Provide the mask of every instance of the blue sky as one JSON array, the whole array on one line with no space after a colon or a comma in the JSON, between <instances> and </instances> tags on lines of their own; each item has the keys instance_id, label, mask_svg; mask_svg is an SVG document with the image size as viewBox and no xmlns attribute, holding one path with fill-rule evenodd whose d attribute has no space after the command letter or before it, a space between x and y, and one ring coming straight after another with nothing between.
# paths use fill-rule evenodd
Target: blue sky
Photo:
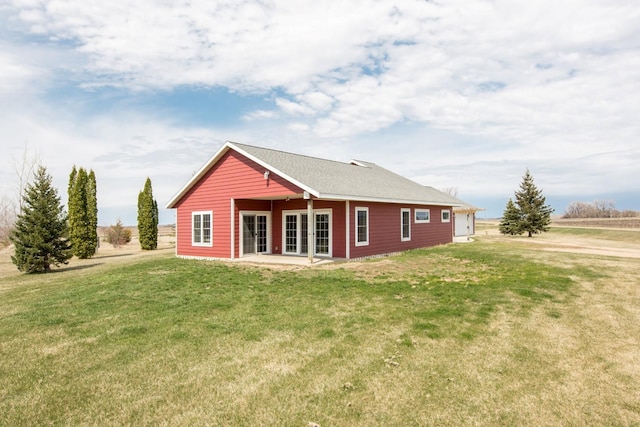
<instances>
[{"instance_id":1,"label":"blue sky","mask_svg":"<svg viewBox=\"0 0 640 427\"><path fill-rule=\"evenodd\" d=\"M118 220L135 225L137 195L149 176L160 207L228 140L345 161L355 158L374 162L423 184L442 189L455 187L459 198L486 209L481 217L498 217L528 168L558 214L572 201L615 200L618 209L640 209L638 174L640 167L640 6L634 1L447 1L260 1L90 2L78 0L0 0L0 197L14 197L16 180L13 164L27 152L41 157L66 203L66 182L73 164L94 170L98 179L99 223L106 226ZM162 209L160 222L173 223L173 211Z\"/></svg>"}]
</instances>

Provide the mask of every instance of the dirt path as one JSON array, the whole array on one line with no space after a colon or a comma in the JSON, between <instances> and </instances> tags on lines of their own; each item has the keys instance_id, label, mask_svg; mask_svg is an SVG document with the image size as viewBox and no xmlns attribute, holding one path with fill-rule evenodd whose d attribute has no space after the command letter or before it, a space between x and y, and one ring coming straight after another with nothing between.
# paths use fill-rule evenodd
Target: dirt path
<instances>
[{"instance_id":1,"label":"dirt path","mask_svg":"<svg viewBox=\"0 0 640 427\"><path fill-rule=\"evenodd\" d=\"M497 227L497 223L492 222L490 223L479 223L477 227L477 238L483 239L508 240L519 244L535 246L546 251L565 252L628 258L640 258L640 228L630 228L590 227L596 228L616 230L620 230L629 235L627 241L610 240L592 237L588 237L575 235L569 236L565 235L544 233L531 238L522 236L504 236L500 234Z\"/></svg>"}]
</instances>

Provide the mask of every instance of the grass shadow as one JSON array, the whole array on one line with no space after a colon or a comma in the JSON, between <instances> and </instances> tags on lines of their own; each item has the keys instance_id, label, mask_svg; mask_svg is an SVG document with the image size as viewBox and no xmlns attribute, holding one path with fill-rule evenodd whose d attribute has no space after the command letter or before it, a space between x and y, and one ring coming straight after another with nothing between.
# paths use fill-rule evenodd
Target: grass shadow
<instances>
[{"instance_id":1,"label":"grass shadow","mask_svg":"<svg viewBox=\"0 0 640 427\"><path fill-rule=\"evenodd\" d=\"M53 269L49 272L54 273L59 273L71 271L76 271L93 268L103 264L105 263L94 263L90 264L80 265L76 266L64 267L53 270Z\"/></svg>"},{"instance_id":2,"label":"grass shadow","mask_svg":"<svg viewBox=\"0 0 640 427\"><path fill-rule=\"evenodd\" d=\"M135 255L132 253L122 253L124 254L105 255L98 255L94 257L94 259L98 259L115 258L131 256Z\"/></svg>"}]
</instances>

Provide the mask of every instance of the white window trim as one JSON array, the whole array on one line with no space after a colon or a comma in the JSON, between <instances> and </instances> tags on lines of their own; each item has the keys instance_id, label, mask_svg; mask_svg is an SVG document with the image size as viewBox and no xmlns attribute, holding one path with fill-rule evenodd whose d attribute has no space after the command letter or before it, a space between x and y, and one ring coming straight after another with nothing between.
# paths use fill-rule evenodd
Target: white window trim
<instances>
[{"instance_id":1,"label":"white window trim","mask_svg":"<svg viewBox=\"0 0 640 427\"><path fill-rule=\"evenodd\" d=\"M355 246L369 246L370 225L369 208L367 207L355 207L355 216L354 220L355 224L355 233L354 238ZM359 242L358 239L358 212L366 212L366 240Z\"/></svg>"},{"instance_id":2,"label":"white window trim","mask_svg":"<svg viewBox=\"0 0 640 427\"><path fill-rule=\"evenodd\" d=\"M442 209L444 210L441 210L441 222L446 223L450 222L451 220L451 211L446 209ZM448 215L448 218L444 219L445 213L449 214Z\"/></svg>"},{"instance_id":3,"label":"white window trim","mask_svg":"<svg viewBox=\"0 0 640 427\"><path fill-rule=\"evenodd\" d=\"M407 208L401 208L401 213L400 217L401 221L401 241L405 242L406 241L411 241L411 209ZM404 214L407 213L408 223L409 235L405 237L404 234Z\"/></svg>"},{"instance_id":4,"label":"white window trim","mask_svg":"<svg viewBox=\"0 0 640 427\"><path fill-rule=\"evenodd\" d=\"M430 223L430 209L415 209L414 214L414 220L416 224L425 223ZM417 218L418 212L426 212L428 218L425 220L420 220Z\"/></svg>"},{"instance_id":5,"label":"white window trim","mask_svg":"<svg viewBox=\"0 0 640 427\"><path fill-rule=\"evenodd\" d=\"M191 226L192 246L209 247L213 247L213 222L214 220L213 211L193 211L191 217L192 217ZM203 227L201 227L201 242L195 242L194 230L193 227L194 223L194 219L196 216L200 216L201 224L203 223L202 218L203 215L210 215L210 242L202 242L202 233Z\"/></svg>"}]
</instances>

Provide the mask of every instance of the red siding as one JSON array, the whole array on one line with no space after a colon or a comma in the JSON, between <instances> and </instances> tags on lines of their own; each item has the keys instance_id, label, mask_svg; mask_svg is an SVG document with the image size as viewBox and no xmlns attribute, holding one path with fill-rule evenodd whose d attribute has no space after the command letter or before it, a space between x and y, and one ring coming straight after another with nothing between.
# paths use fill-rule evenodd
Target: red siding
<instances>
[{"instance_id":1,"label":"red siding","mask_svg":"<svg viewBox=\"0 0 640 427\"><path fill-rule=\"evenodd\" d=\"M307 201L299 198L303 190L271 172L268 180L263 179L265 168L230 149L177 204L177 255L216 258L231 258L231 199L235 199L234 222L235 257L239 256L240 219L239 211L258 211L271 212L271 253L282 254L282 216L284 210L306 210ZM349 202L349 258L357 258L452 242L454 219L447 223L441 223L441 207L434 206ZM314 210L332 209L332 255L336 258L346 258L346 202L314 200ZM192 211L213 211L213 247L192 246L191 239ZM357 207L369 207L369 246L355 246L355 211ZM401 212L403 208L411 208L411 241L401 241ZM431 223L416 224L414 219L415 208L430 209ZM275 200L249 200L258 198ZM292 197L286 202L285 197Z\"/></svg>"},{"instance_id":2,"label":"red siding","mask_svg":"<svg viewBox=\"0 0 640 427\"><path fill-rule=\"evenodd\" d=\"M453 221L441 223L441 209L452 209L435 206L350 202L350 258L357 258L443 244L452 242L453 230ZM357 207L369 207L369 246L355 246L355 211ZM402 208L411 208L411 241L401 241L401 212ZM430 210L430 223L415 223L415 208Z\"/></svg>"},{"instance_id":3,"label":"red siding","mask_svg":"<svg viewBox=\"0 0 640 427\"><path fill-rule=\"evenodd\" d=\"M261 197L284 197L302 193L302 190L272 172L267 180L263 179L265 168L230 149L207 173L177 204L177 254L185 256L221 258L230 258L231 199L243 199ZM195 211L213 211L213 247L191 246L191 214ZM235 226L237 240L238 221L237 217L238 207L236 207ZM236 239L236 253L238 247Z\"/></svg>"}]
</instances>

